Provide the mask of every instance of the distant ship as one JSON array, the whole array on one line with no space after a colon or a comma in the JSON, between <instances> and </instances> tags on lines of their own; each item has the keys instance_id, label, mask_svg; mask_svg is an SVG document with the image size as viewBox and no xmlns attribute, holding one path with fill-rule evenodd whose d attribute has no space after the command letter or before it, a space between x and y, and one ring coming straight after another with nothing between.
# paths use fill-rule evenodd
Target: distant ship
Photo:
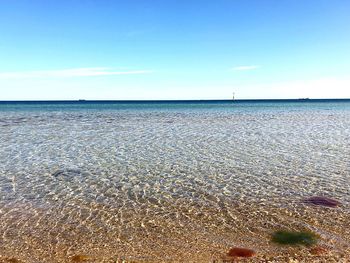
<instances>
[{"instance_id":1,"label":"distant ship","mask_svg":"<svg viewBox=\"0 0 350 263\"><path fill-rule=\"evenodd\" d=\"M81 99L77 100L80 102L87 101L85 99Z\"/></svg>"},{"instance_id":2,"label":"distant ship","mask_svg":"<svg viewBox=\"0 0 350 263\"><path fill-rule=\"evenodd\" d=\"M300 98L297 100L310 100L310 98Z\"/></svg>"}]
</instances>

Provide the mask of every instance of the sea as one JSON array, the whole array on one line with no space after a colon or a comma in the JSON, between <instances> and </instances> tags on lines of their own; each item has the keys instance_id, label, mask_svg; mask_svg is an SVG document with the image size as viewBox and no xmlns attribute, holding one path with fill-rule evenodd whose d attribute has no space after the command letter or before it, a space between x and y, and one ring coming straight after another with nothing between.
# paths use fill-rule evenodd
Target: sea
<instances>
[{"instance_id":1,"label":"sea","mask_svg":"<svg viewBox=\"0 0 350 263\"><path fill-rule=\"evenodd\" d=\"M249 262L312 262L316 259L325 260L320 262L348 262L350 255L350 99L324 100L302 99L296 100L152 101L0 101L0 262L50 262L231 262L227 252L233 247L248 248L256 252ZM279 230L313 232L318 238L316 249L301 245L285 246L272 243L271 236ZM333 207L304 201L314 197L325 197L339 202Z\"/></svg>"}]
</instances>

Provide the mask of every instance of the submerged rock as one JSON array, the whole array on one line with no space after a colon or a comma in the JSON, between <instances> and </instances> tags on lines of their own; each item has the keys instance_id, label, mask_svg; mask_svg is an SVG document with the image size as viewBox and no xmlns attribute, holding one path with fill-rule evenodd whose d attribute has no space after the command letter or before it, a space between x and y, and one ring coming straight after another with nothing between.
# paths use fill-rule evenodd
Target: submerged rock
<instances>
[{"instance_id":1,"label":"submerged rock","mask_svg":"<svg viewBox=\"0 0 350 263\"><path fill-rule=\"evenodd\" d=\"M313 197L311 197L304 200L304 203L316 205L328 207L335 207L341 204L340 203L340 202L336 200L327 197L315 196Z\"/></svg>"},{"instance_id":2,"label":"submerged rock","mask_svg":"<svg viewBox=\"0 0 350 263\"><path fill-rule=\"evenodd\" d=\"M276 231L272 236L272 242L283 245L303 245L310 246L317 243L318 238L316 234L309 232L302 232L282 231Z\"/></svg>"},{"instance_id":3,"label":"submerged rock","mask_svg":"<svg viewBox=\"0 0 350 263\"><path fill-rule=\"evenodd\" d=\"M227 255L227 256L232 257L252 257L256 254L254 250L250 249L237 247L234 247L230 249Z\"/></svg>"}]
</instances>

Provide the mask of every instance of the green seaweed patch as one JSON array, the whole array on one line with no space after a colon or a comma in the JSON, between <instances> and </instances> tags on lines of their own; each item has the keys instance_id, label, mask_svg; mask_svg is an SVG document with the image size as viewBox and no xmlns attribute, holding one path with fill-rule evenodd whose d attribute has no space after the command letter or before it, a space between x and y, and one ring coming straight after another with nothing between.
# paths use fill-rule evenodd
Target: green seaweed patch
<instances>
[{"instance_id":1,"label":"green seaweed patch","mask_svg":"<svg viewBox=\"0 0 350 263\"><path fill-rule=\"evenodd\" d=\"M310 246L316 244L318 240L318 236L315 234L311 232L304 231L304 232L281 231L276 231L272 236L272 242L282 245L301 245Z\"/></svg>"}]
</instances>

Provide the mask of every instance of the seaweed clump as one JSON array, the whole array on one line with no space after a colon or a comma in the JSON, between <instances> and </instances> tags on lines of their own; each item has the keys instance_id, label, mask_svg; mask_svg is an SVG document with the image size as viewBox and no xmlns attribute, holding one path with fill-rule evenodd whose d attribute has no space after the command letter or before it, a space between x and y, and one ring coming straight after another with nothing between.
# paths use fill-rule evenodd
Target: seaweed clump
<instances>
[{"instance_id":1,"label":"seaweed clump","mask_svg":"<svg viewBox=\"0 0 350 263\"><path fill-rule=\"evenodd\" d=\"M309 204L320 206L328 207L332 207L333 208L339 206L341 203L339 201L326 197L319 196L315 196L304 200L304 203Z\"/></svg>"},{"instance_id":2,"label":"seaweed clump","mask_svg":"<svg viewBox=\"0 0 350 263\"><path fill-rule=\"evenodd\" d=\"M256 254L254 250L249 249L245 248L234 247L230 249L227 255L230 257L252 257Z\"/></svg>"},{"instance_id":3,"label":"seaweed clump","mask_svg":"<svg viewBox=\"0 0 350 263\"><path fill-rule=\"evenodd\" d=\"M316 234L309 232L306 231L302 232L282 231L276 231L272 236L272 242L282 245L301 245L310 246L316 244L318 238Z\"/></svg>"}]
</instances>

